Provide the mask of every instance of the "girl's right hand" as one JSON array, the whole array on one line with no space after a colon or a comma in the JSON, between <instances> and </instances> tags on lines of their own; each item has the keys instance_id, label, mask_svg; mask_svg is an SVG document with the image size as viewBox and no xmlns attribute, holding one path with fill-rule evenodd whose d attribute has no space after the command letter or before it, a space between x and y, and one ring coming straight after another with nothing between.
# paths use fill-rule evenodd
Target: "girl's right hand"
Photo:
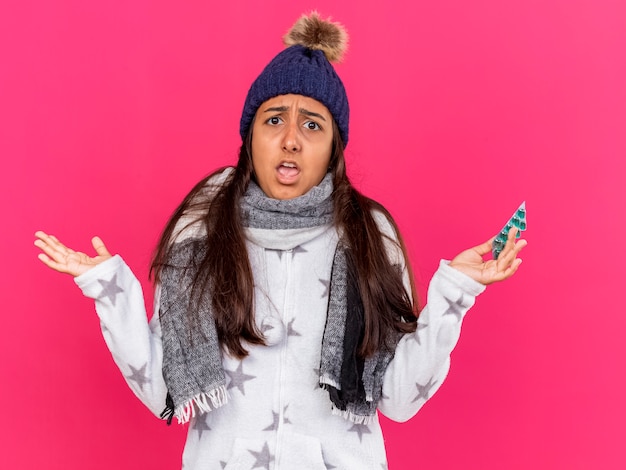
<instances>
[{"instance_id":1,"label":"girl's right hand","mask_svg":"<svg viewBox=\"0 0 626 470\"><path fill-rule=\"evenodd\" d=\"M37 238L34 244L44 252L37 256L42 262L50 268L59 272L69 274L75 277L80 275L87 271L93 267L112 257L102 241L99 237L92 238L92 244L97 254L95 257L90 257L84 253L75 251L67 247L58 240L55 236L46 234L42 231L38 231L34 234Z\"/></svg>"}]
</instances>

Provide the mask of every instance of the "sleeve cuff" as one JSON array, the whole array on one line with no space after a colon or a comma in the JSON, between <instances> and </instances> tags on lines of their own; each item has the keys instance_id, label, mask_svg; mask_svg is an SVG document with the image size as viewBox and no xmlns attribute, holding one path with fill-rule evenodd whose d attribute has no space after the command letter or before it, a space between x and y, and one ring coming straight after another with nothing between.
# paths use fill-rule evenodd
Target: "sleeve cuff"
<instances>
[{"instance_id":1,"label":"sleeve cuff","mask_svg":"<svg viewBox=\"0 0 626 470\"><path fill-rule=\"evenodd\" d=\"M450 282L469 294L475 297L482 293L486 288L486 286L476 281L467 275L456 269L450 266L450 261L441 259L438 274L443 277L446 281Z\"/></svg>"},{"instance_id":2,"label":"sleeve cuff","mask_svg":"<svg viewBox=\"0 0 626 470\"><path fill-rule=\"evenodd\" d=\"M103 279L107 279L111 277L113 273L118 272L125 264L120 255L114 255L113 257L99 264L80 275L74 278L74 281L79 288L83 291L84 295L93 298L97 298L99 293L102 288L97 281Z\"/></svg>"}]
</instances>

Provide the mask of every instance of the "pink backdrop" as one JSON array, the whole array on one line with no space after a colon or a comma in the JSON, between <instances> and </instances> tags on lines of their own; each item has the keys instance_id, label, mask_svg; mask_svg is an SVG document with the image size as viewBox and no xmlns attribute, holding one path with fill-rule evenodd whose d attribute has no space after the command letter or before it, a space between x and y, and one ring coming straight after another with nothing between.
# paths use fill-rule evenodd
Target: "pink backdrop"
<instances>
[{"instance_id":1,"label":"pink backdrop","mask_svg":"<svg viewBox=\"0 0 626 470\"><path fill-rule=\"evenodd\" d=\"M8 0L0 8L0 130L2 229L0 361L2 417L0 467L14 469L177 469L185 433L152 417L127 389L102 340L91 300L83 298L69 277L52 273L39 263L32 242L35 229L49 230L76 248L88 250L90 237L98 233L114 251L122 254L151 293L146 273L151 251L169 214L195 182L218 165L234 162L239 143L238 121L247 86L281 46L280 36L301 12L315 7L347 25L352 41L346 62L337 68L347 87L352 109L351 137L347 152L350 175L359 187L388 206L397 219L409 244L422 293L440 258L449 257L497 232L522 199L528 201L528 245L520 273L506 284L489 287L467 319L447 383L414 419L402 425L383 421L391 470L424 468L521 469L625 468L623 377L625 353L624 275L626 116L626 8L620 0L466 0L361 2L275 0L263 2L156 1Z\"/></svg>"}]
</instances>

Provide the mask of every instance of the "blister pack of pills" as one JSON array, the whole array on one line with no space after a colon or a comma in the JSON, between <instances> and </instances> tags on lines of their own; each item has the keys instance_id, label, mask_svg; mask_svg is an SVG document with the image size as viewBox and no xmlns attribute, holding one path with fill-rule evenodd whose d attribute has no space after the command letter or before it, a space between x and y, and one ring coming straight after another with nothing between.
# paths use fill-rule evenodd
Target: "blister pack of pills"
<instances>
[{"instance_id":1,"label":"blister pack of pills","mask_svg":"<svg viewBox=\"0 0 626 470\"><path fill-rule=\"evenodd\" d=\"M504 247L507 240L509 231L515 226L518 230L516 238L520 238L522 231L526 230L527 226L526 211L525 201L524 201L495 238L492 244L492 253L493 259L497 259Z\"/></svg>"}]
</instances>

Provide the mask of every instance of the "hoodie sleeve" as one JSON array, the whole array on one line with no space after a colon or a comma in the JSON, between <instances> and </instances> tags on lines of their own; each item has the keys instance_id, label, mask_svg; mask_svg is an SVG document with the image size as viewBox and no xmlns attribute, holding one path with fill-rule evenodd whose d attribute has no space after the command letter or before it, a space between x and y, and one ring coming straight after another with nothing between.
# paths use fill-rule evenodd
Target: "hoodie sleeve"
<instances>
[{"instance_id":1,"label":"hoodie sleeve","mask_svg":"<svg viewBox=\"0 0 626 470\"><path fill-rule=\"evenodd\" d=\"M95 299L95 307L99 318L104 339L115 361L131 390L157 417L164 408L167 391L162 374L162 349L160 323L158 316L158 303L159 295L158 288L155 297L155 312L150 323L147 319L145 304L141 286L138 280L120 256L116 256L100 264L74 279L85 296Z\"/></svg>"},{"instance_id":2,"label":"hoodie sleeve","mask_svg":"<svg viewBox=\"0 0 626 470\"><path fill-rule=\"evenodd\" d=\"M386 416L395 421L405 421L414 416L427 400L433 396L446 377L450 367L450 355L459 340L462 320L469 309L474 303L477 296L485 290L485 286L450 266L448 261L442 260L439 267L430 282L427 297L427 304L421 312L415 332L404 336L397 345L395 356L386 370L383 386L383 396L379 404L379 410Z\"/></svg>"}]
</instances>

